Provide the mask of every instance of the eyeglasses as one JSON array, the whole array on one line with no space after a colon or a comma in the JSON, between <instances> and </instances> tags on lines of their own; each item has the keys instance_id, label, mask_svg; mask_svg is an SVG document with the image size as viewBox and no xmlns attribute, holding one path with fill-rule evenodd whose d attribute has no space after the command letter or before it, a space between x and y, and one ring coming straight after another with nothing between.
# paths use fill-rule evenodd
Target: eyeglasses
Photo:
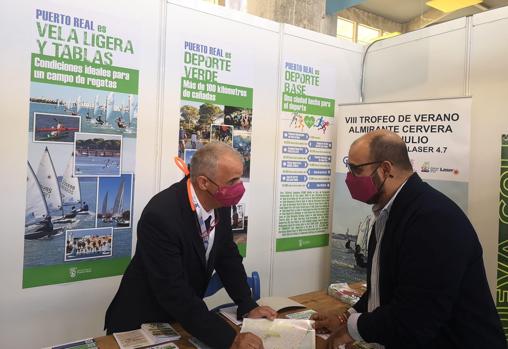
<instances>
[{"instance_id":1,"label":"eyeglasses","mask_svg":"<svg viewBox=\"0 0 508 349\"><path fill-rule=\"evenodd\" d=\"M374 164L382 163L384 160L382 161L374 161L356 165L351 163L348 161L345 162L345 164L350 172L355 175L358 174L358 170L362 167L369 165Z\"/></svg>"}]
</instances>

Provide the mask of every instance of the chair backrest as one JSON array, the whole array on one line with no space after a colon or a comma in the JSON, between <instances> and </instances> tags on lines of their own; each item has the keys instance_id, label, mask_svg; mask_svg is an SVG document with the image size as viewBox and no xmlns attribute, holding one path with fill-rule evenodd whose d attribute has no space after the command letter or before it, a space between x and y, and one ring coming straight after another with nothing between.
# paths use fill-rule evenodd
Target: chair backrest
<instances>
[{"instance_id":1,"label":"chair backrest","mask_svg":"<svg viewBox=\"0 0 508 349\"><path fill-rule=\"evenodd\" d=\"M251 275L247 277L247 282L250 288L252 293L252 297L255 301L259 300L260 296L260 280L258 272L254 271ZM209 283L204 297L208 297L211 296L220 290L223 286L222 282L218 274L214 273Z\"/></svg>"}]
</instances>

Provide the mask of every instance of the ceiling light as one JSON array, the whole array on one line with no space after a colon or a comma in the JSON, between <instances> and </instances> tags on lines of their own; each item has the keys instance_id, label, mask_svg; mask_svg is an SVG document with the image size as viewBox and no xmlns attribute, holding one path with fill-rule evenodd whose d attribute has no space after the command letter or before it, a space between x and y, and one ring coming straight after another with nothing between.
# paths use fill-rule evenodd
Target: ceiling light
<instances>
[{"instance_id":1,"label":"ceiling light","mask_svg":"<svg viewBox=\"0 0 508 349\"><path fill-rule=\"evenodd\" d=\"M478 4L482 2L482 0L433 0L426 2L426 6L427 5L445 13L453 12L457 10Z\"/></svg>"}]
</instances>

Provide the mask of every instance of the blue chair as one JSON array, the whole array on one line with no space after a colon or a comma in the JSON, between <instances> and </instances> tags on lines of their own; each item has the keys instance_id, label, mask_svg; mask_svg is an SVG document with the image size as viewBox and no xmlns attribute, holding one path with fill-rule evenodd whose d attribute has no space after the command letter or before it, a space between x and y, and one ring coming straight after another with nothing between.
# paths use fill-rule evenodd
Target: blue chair
<instances>
[{"instance_id":1,"label":"blue chair","mask_svg":"<svg viewBox=\"0 0 508 349\"><path fill-rule=\"evenodd\" d=\"M256 301L260 299L260 280L258 272L254 271L251 275L247 277L247 282L251 290L252 294L252 298ZM220 290L223 286L222 282L218 274L214 273L209 283L206 291L204 296L205 298L213 295ZM211 311L217 311L222 308L228 307L234 305L234 303L229 303L218 306Z\"/></svg>"}]
</instances>

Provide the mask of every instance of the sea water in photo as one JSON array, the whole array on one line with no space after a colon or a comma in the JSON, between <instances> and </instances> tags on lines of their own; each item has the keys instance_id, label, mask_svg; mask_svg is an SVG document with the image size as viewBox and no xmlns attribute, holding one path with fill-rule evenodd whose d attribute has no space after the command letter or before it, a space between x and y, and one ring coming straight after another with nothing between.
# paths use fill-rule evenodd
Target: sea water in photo
<instances>
[{"instance_id":1,"label":"sea water in photo","mask_svg":"<svg viewBox=\"0 0 508 349\"><path fill-rule=\"evenodd\" d=\"M64 263L65 243L65 231L68 229L76 229L91 228L95 227L95 217L97 209L96 197L97 193L97 178L80 178L81 192L82 201L87 203L89 207L89 214L78 214L75 218L68 220L62 220L66 223L57 223L58 218L63 216L61 210L51 212L52 217L55 217L53 223L54 229L60 231L55 235L39 239L30 240L25 239L24 267L51 265ZM130 255L131 247L131 238L130 229L115 229L113 244L113 257ZM64 214L69 214L73 206L64 206ZM79 209L81 205L78 204L74 206Z\"/></svg>"},{"instance_id":2,"label":"sea water in photo","mask_svg":"<svg viewBox=\"0 0 508 349\"><path fill-rule=\"evenodd\" d=\"M137 127L137 95L134 95L86 89L31 82L31 90L29 122L29 131L33 131L33 118L34 112L47 113L54 113L66 115L79 116L81 119L81 132L112 134L122 135L125 137L136 137Z\"/></svg>"}]
</instances>

